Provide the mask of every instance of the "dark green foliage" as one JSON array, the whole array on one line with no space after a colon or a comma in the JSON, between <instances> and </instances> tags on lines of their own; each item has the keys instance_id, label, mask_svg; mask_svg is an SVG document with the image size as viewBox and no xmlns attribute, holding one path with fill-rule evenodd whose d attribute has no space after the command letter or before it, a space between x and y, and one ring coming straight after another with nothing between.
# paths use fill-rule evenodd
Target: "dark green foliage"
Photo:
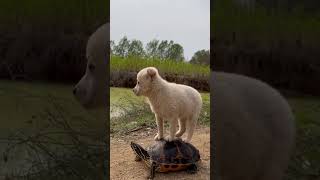
<instances>
[{"instance_id":1,"label":"dark green foliage","mask_svg":"<svg viewBox=\"0 0 320 180\"><path fill-rule=\"evenodd\" d=\"M102 21L107 21L109 18L109 0L105 1L101 0L70 0L66 1L62 0L48 0L44 1L40 0L5 0L0 2L0 21L5 23L3 25L11 25L15 24L19 26L19 25L24 24L46 24L53 27L59 28L60 25L67 27L67 26L77 28L89 26L96 25Z\"/></svg>"},{"instance_id":2,"label":"dark green foliage","mask_svg":"<svg viewBox=\"0 0 320 180\"><path fill-rule=\"evenodd\" d=\"M183 61L184 59L184 55L183 57L184 52L183 47L179 44L176 43L168 47L168 48L166 55L168 56L164 58L166 59L170 59L178 61Z\"/></svg>"},{"instance_id":3,"label":"dark green foliage","mask_svg":"<svg viewBox=\"0 0 320 180\"><path fill-rule=\"evenodd\" d=\"M183 48L180 44L176 43L175 44L172 40L170 41L164 40L160 41L156 39L154 39L147 43L145 50L146 48L146 57L148 58L166 60L171 60L180 61L184 60L184 55L183 57L184 52Z\"/></svg>"},{"instance_id":4,"label":"dark green foliage","mask_svg":"<svg viewBox=\"0 0 320 180\"><path fill-rule=\"evenodd\" d=\"M150 58L157 58L159 41L160 40L154 39L152 40L151 41L147 43L146 48L146 55Z\"/></svg>"},{"instance_id":5,"label":"dark green foliage","mask_svg":"<svg viewBox=\"0 0 320 180\"><path fill-rule=\"evenodd\" d=\"M249 9L237 4L238 0L218 0L213 2L213 10L211 14L211 42L213 63L211 67L215 70L230 72L248 75L263 80L276 87L290 89L315 95L320 95L320 85L313 83L319 81L320 74L318 57L320 56L319 48L320 44L319 36L320 30L320 14L316 12L307 11L302 1L296 3L290 11L276 6L269 8L258 1L253 8Z\"/></svg>"},{"instance_id":6,"label":"dark green foliage","mask_svg":"<svg viewBox=\"0 0 320 180\"><path fill-rule=\"evenodd\" d=\"M143 46L143 43L139 40L134 39L132 40L127 40L129 39L125 36L116 44L112 39L110 42L110 46L112 54L113 55L121 57L144 57L145 53Z\"/></svg>"},{"instance_id":7,"label":"dark green foliage","mask_svg":"<svg viewBox=\"0 0 320 180\"><path fill-rule=\"evenodd\" d=\"M115 45L113 50L112 50L116 56L125 57L129 56L128 55L129 48L130 46L130 42L126 36L124 36L119 42L117 45Z\"/></svg>"},{"instance_id":8,"label":"dark green foliage","mask_svg":"<svg viewBox=\"0 0 320 180\"><path fill-rule=\"evenodd\" d=\"M131 41L128 51L128 57L143 57L145 54L143 46L143 43L139 40L134 39L132 40Z\"/></svg>"},{"instance_id":9,"label":"dark green foliage","mask_svg":"<svg viewBox=\"0 0 320 180\"><path fill-rule=\"evenodd\" d=\"M251 49L255 47L267 47L269 48L276 47L280 41L294 45L297 40L302 40L303 45L315 47L318 42L316 41L317 33L320 32L320 21L319 23L320 14L315 13L311 15L305 11L300 6L296 6L292 11L288 12L284 10L271 10L257 3L252 12L238 5L232 0L218 0L214 1L213 12L211 15L211 28L213 37L219 41L228 41L236 46L241 45ZM248 47L248 42L252 43L252 46ZM216 46L220 44L215 44Z\"/></svg>"},{"instance_id":10,"label":"dark green foliage","mask_svg":"<svg viewBox=\"0 0 320 180\"><path fill-rule=\"evenodd\" d=\"M113 55L124 58L130 57L134 57L142 59L155 59L166 60L183 61L184 59L184 52L183 47L179 44L172 41L162 40L162 41L155 39L152 40L146 44L145 48L144 49L143 44L140 40L132 39L134 40L129 40L125 35L116 45L114 41L110 42L111 51Z\"/></svg>"},{"instance_id":11,"label":"dark green foliage","mask_svg":"<svg viewBox=\"0 0 320 180\"><path fill-rule=\"evenodd\" d=\"M89 36L101 25L109 21L109 1L94 0L92 1L86 0L80 1L72 0L68 1L56 0L49 0L45 1L37 0L15 0L11 1L0 1L0 78L9 78L14 79L17 77L25 79L65 81L69 82L78 80L84 73L86 63L85 54L86 43Z\"/></svg>"}]
</instances>

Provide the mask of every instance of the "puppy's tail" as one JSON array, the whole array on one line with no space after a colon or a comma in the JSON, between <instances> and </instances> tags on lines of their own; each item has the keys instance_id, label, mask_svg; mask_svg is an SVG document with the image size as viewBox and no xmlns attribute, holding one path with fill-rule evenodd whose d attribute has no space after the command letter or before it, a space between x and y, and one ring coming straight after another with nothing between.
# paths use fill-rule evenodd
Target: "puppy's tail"
<instances>
[{"instance_id":1,"label":"puppy's tail","mask_svg":"<svg viewBox=\"0 0 320 180\"><path fill-rule=\"evenodd\" d=\"M197 108L191 118L191 121L188 122L188 126L187 129L188 127L187 141L190 142L193 135L194 130L197 125L197 122L201 112L202 106L202 99L200 93L199 95L198 102L196 103L198 103L196 107L197 107Z\"/></svg>"}]
</instances>

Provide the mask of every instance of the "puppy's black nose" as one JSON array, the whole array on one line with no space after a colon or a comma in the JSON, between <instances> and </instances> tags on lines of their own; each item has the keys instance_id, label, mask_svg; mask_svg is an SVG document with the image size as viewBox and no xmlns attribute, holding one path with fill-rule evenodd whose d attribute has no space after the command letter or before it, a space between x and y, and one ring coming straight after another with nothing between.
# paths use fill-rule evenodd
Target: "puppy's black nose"
<instances>
[{"instance_id":1,"label":"puppy's black nose","mask_svg":"<svg viewBox=\"0 0 320 180\"><path fill-rule=\"evenodd\" d=\"M74 88L73 91L74 96L75 95L77 91L77 88Z\"/></svg>"}]
</instances>

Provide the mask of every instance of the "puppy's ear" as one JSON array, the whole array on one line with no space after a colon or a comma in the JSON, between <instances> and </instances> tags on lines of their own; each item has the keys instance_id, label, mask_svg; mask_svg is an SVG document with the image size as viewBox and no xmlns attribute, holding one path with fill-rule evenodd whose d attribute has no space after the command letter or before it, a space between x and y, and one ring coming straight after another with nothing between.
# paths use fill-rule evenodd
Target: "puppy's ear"
<instances>
[{"instance_id":1,"label":"puppy's ear","mask_svg":"<svg viewBox=\"0 0 320 180\"><path fill-rule=\"evenodd\" d=\"M157 71L155 68L148 68L147 71L148 75L152 78L150 79L154 79L155 75L156 77Z\"/></svg>"}]
</instances>

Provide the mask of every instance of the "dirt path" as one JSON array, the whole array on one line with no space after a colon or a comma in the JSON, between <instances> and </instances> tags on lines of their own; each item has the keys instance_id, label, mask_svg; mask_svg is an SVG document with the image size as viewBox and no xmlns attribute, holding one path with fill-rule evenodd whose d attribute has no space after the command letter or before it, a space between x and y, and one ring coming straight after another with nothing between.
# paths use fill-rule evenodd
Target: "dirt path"
<instances>
[{"instance_id":1,"label":"dirt path","mask_svg":"<svg viewBox=\"0 0 320 180\"><path fill-rule=\"evenodd\" d=\"M155 130L149 129L138 132L131 133L131 134L124 137L112 137L111 140L110 154L111 152L110 172L111 180L142 180L147 179L149 172L149 168L142 162L137 162L133 160L135 156L133 152L130 147L130 141L136 142L145 147L154 142L153 137L156 133ZM189 174L183 171L182 172L160 173L156 173L155 180L177 180L175 179L184 180L206 180L210 179L210 128L198 128L195 132L191 142L195 147L199 149L201 157L201 160L198 164L198 172L194 174Z\"/></svg>"}]
</instances>

